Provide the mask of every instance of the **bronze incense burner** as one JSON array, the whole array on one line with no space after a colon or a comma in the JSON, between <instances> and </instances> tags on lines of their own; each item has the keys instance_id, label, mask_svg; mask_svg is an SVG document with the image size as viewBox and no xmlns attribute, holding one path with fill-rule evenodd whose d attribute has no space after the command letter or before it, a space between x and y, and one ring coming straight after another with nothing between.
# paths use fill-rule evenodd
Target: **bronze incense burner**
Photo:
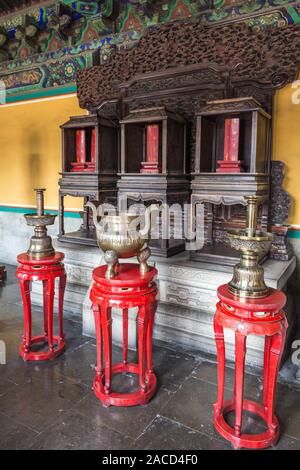
<instances>
[{"instance_id":1,"label":"bronze incense burner","mask_svg":"<svg viewBox=\"0 0 300 470\"><path fill-rule=\"evenodd\" d=\"M263 254L266 254L270 249L273 236L269 233L256 230L258 205L262 203L262 198L255 196L246 197L247 203L247 227L243 230L230 230L228 233L231 246L241 252L240 262L234 267L234 272L232 280L228 284L231 293L240 298L261 298L268 295L269 289L266 285L264 279L264 271L263 267L259 265L259 261Z\"/></svg>"},{"instance_id":2,"label":"bronze incense burner","mask_svg":"<svg viewBox=\"0 0 300 470\"><path fill-rule=\"evenodd\" d=\"M55 251L52 245L52 241L51 237L47 233L47 226L54 224L56 215L48 214L44 214L44 193L45 189L37 188L39 189L35 189L36 193L36 198L37 212L32 214L24 214L28 226L34 226L34 235L31 237L29 250L27 252L28 256L33 259L39 259L54 256Z\"/></svg>"},{"instance_id":3,"label":"bronze incense burner","mask_svg":"<svg viewBox=\"0 0 300 470\"><path fill-rule=\"evenodd\" d=\"M93 212L93 219L96 229L98 246L104 251L104 258L107 264L106 278L113 278L118 272L119 259L126 259L136 256L139 262L141 275L144 275L150 268L146 262L151 255L151 251L148 246L149 236L151 207L146 208L144 217L145 227L142 231L140 227L141 218L127 213L121 213L117 215L108 215L104 216L98 220L97 209L94 202L89 201L86 206L91 208Z\"/></svg>"}]
</instances>

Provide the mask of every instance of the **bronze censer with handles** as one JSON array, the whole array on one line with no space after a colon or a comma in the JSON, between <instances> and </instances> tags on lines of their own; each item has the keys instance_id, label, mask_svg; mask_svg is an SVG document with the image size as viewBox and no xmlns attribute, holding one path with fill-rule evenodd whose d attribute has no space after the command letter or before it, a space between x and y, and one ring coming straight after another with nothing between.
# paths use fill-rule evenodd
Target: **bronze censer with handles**
<instances>
[{"instance_id":1,"label":"bronze censer with handles","mask_svg":"<svg viewBox=\"0 0 300 470\"><path fill-rule=\"evenodd\" d=\"M124 259L131 258L136 256L139 261L141 274L144 275L150 268L146 261L151 255L151 251L148 245L148 240L150 228L150 215L152 210L157 209L156 205L151 206L146 208L143 218L142 216L144 228L140 228L141 217L136 215L132 215L128 213L120 213L117 215L105 215L99 219L97 209L97 201L90 201L85 205L93 210L93 221L96 228L98 246L104 251L104 258L107 264L107 268L105 276L109 279L114 277L118 271L119 259Z\"/></svg>"}]
</instances>

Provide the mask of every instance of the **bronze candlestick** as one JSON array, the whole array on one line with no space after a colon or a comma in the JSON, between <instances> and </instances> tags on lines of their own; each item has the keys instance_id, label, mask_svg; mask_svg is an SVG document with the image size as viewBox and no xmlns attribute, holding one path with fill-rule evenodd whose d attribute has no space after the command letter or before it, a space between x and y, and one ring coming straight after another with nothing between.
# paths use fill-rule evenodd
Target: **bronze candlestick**
<instances>
[{"instance_id":1,"label":"bronze candlestick","mask_svg":"<svg viewBox=\"0 0 300 470\"><path fill-rule=\"evenodd\" d=\"M34 235L31 237L29 250L27 252L30 258L35 259L39 259L54 256L55 251L52 245L52 241L51 237L47 234L47 230L46 226L54 224L56 215L48 214L44 214L44 193L45 189L37 188L39 189L35 189L36 193L36 198L37 212L33 214L25 214L24 216L28 225L30 226L34 226Z\"/></svg>"},{"instance_id":2,"label":"bronze candlestick","mask_svg":"<svg viewBox=\"0 0 300 470\"><path fill-rule=\"evenodd\" d=\"M269 289L266 285L264 279L264 271L263 267L259 265L259 260L263 254L268 252L271 246L273 236L269 232L256 231L258 205L262 202L262 198L255 196L246 197L247 203L247 227L243 230L230 230L228 233L230 241L230 245L237 250L241 252L241 257L240 261L234 268L234 272L232 280L228 283L230 292L237 297L244 298L261 298L268 295Z\"/></svg>"}]
</instances>

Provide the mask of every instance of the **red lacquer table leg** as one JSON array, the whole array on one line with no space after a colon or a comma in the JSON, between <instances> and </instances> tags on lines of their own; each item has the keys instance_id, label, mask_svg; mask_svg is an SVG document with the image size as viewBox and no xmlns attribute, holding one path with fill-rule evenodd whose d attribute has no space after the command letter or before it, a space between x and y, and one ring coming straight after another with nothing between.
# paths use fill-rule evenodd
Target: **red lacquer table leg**
<instances>
[{"instance_id":1,"label":"red lacquer table leg","mask_svg":"<svg viewBox=\"0 0 300 470\"><path fill-rule=\"evenodd\" d=\"M55 295L54 288L55 284L53 279L52 278L47 280L46 297L47 312L48 328L48 343L49 351L53 352L54 348L53 343L53 319L54 297L54 293Z\"/></svg>"},{"instance_id":2,"label":"red lacquer table leg","mask_svg":"<svg viewBox=\"0 0 300 470\"><path fill-rule=\"evenodd\" d=\"M111 308L104 304L101 308L101 314L103 311L102 318L102 324L104 344L105 369L105 384L104 389L106 394L109 394L111 391L111 386L112 364L112 327Z\"/></svg>"},{"instance_id":3,"label":"red lacquer table leg","mask_svg":"<svg viewBox=\"0 0 300 470\"><path fill-rule=\"evenodd\" d=\"M124 365L127 364L128 360L128 309L126 308L124 309L123 310L123 361Z\"/></svg>"},{"instance_id":4,"label":"red lacquer table leg","mask_svg":"<svg viewBox=\"0 0 300 470\"><path fill-rule=\"evenodd\" d=\"M157 310L157 302L155 301L150 304L150 305L145 307L150 311L148 312L149 318L148 322L147 335L147 370L148 374L149 374L153 373L152 352L152 340L154 323L156 308Z\"/></svg>"},{"instance_id":5,"label":"red lacquer table leg","mask_svg":"<svg viewBox=\"0 0 300 470\"><path fill-rule=\"evenodd\" d=\"M246 337L242 334L236 331L236 354L235 383L234 391L235 411L235 435L239 437L241 434L242 419L243 405L244 383L245 352Z\"/></svg>"},{"instance_id":6,"label":"red lacquer table leg","mask_svg":"<svg viewBox=\"0 0 300 470\"><path fill-rule=\"evenodd\" d=\"M97 360L96 371L97 375L102 376L102 332L101 325L100 306L97 304L93 304L93 309L95 324L95 328L97 352Z\"/></svg>"},{"instance_id":7,"label":"red lacquer table leg","mask_svg":"<svg viewBox=\"0 0 300 470\"><path fill-rule=\"evenodd\" d=\"M66 280L67 280L66 274L60 277L59 282L58 306L58 310L59 328L59 335L62 341L64 339L63 318L63 310L64 296L66 284Z\"/></svg>"},{"instance_id":8,"label":"red lacquer table leg","mask_svg":"<svg viewBox=\"0 0 300 470\"><path fill-rule=\"evenodd\" d=\"M215 411L215 415L219 414L223 406L224 396L225 372L225 351L224 334L223 327L217 322L215 317L214 322L214 330L216 343L218 364L218 392L217 401L214 407Z\"/></svg>"},{"instance_id":9,"label":"red lacquer table leg","mask_svg":"<svg viewBox=\"0 0 300 470\"><path fill-rule=\"evenodd\" d=\"M27 354L29 352L31 341L32 319L31 307L30 290L30 281L22 279L20 281L20 286L23 303L24 311L24 350Z\"/></svg>"},{"instance_id":10,"label":"red lacquer table leg","mask_svg":"<svg viewBox=\"0 0 300 470\"><path fill-rule=\"evenodd\" d=\"M48 335L48 322L47 303L47 280L43 280L42 282L43 286L43 308L44 326L44 336L47 337Z\"/></svg>"},{"instance_id":11,"label":"red lacquer table leg","mask_svg":"<svg viewBox=\"0 0 300 470\"><path fill-rule=\"evenodd\" d=\"M144 305L140 307L138 318L138 345L139 367L139 383L141 389L144 393L146 389L145 374L145 366L146 346L147 320L146 309Z\"/></svg>"}]
</instances>

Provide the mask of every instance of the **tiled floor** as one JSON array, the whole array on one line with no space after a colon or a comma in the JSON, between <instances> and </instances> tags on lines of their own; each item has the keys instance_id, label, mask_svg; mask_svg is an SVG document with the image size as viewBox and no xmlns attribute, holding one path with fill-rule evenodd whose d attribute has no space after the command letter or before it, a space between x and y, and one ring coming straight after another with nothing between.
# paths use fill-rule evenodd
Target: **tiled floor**
<instances>
[{"instance_id":1,"label":"tiled floor","mask_svg":"<svg viewBox=\"0 0 300 470\"><path fill-rule=\"evenodd\" d=\"M18 347L23 324L22 309L18 287L14 277L14 267L8 267L8 282L0 291L0 339L6 343L7 364L0 367L0 449L161 449L165 450L228 449L232 448L215 432L212 423L212 405L216 399L217 385L215 358L209 358L197 353L186 352L170 344L154 343L154 363L159 381L158 393L147 406L127 408L104 408L94 396L92 390L93 371L96 355L95 340L82 336L80 318L73 317L64 319L67 339L67 349L64 355L49 363L24 363L18 356ZM296 383L292 386L279 383L276 408L281 425L282 435L276 449L300 449L300 393ZM259 376L247 373L246 388L248 397L258 399L261 392L261 380ZM135 385L133 377L115 377L114 386L118 390ZM262 427L251 415L244 419L244 428L250 433ZM228 369L226 384L226 393L231 394L233 379L232 369ZM41 312L35 308L34 325L37 329L40 325ZM115 360L121 351L115 348Z\"/></svg>"}]
</instances>

